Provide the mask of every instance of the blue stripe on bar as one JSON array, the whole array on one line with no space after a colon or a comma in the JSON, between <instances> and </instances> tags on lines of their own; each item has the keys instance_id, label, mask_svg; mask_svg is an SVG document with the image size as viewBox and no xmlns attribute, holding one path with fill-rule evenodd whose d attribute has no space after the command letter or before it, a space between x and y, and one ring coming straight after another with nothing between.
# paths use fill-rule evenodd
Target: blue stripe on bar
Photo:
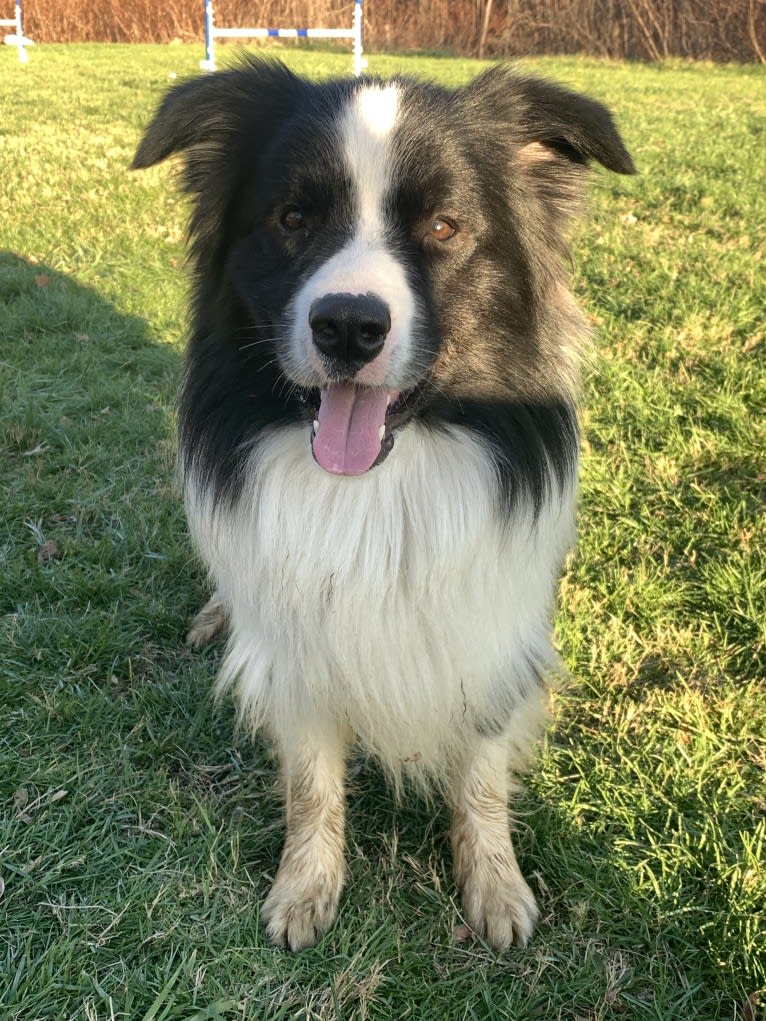
<instances>
[{"instance_id":1,"label":"blue stripe on bar","mask_svg":"<svg viewBox=\"0 0 766 1021\"><path fill-rule=\"evenodd\" d=\"M307 28L287 29L280 29L270 28L266 30L268 37L279 37L283 32L291 36L294 34L300 37L308 38L309 31Z\"/></svg>"}]
</instances>

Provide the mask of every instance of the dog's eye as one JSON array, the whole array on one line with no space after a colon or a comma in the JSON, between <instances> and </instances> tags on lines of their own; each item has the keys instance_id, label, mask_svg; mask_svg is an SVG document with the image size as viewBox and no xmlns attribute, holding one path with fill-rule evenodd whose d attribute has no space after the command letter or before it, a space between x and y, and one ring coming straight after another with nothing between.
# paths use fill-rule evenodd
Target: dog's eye
<instances>
[{"instance_id":1,"label":"dog's eye","mask_svg":"<svg viewBox=\"0 0 766 1021\"><path fill-rule=\"evenodd\" d=\"M439 217L433 220L427 233L427 236L442 242L448 240L454 236L456 232L456 227L451 223L445 219Z\"/></svg>"},{"instance_id":2,"label":"dog's eye","mask_svg":"<svg viewBox=\"0 0 766 1021\"><path fill-rule=\"evenodd\" d=\"M289 232L296 232L305 228L305 219L304 215L300 209L296 207L288 207L283 213L280 219L281 225Z\"/></svg>"}]
</instances>

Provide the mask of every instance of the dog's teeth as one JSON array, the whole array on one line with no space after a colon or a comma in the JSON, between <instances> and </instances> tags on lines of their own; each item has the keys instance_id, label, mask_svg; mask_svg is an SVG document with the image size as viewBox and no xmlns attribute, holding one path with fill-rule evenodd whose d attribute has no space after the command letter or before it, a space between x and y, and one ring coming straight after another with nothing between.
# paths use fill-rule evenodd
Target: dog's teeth
<instances>
[{"instance_id":1,"label":"dog's teeth","mask_svg":"<svg viewBox=\"0 0 766 1021\"><path fill-rule=\"evenodd\" d=\"M387 407L391 405L391 403L392 399L390 393L387 397Z\"/></svg>"},{"instance_id":2,"label":"dog's teeth","mask_svg":"<svg viewBox=\"0 0 766 1021\"><path fill-rule=\"evenodd\" d=\"M313 429L315 434L318 433L319 427L319 421L314 419L313 424Z\"/></svg>"},{"instance_id":3,"label":"dog's teeth","mask_svg":"<svg viewBox=\"0 0 766 1021\"><path fill-rule=\"evenodd\" d=\"M381 425L379 429L379 438L382 442L385 436L386 429L385 425Z\"/></svg>"}]
</instances>

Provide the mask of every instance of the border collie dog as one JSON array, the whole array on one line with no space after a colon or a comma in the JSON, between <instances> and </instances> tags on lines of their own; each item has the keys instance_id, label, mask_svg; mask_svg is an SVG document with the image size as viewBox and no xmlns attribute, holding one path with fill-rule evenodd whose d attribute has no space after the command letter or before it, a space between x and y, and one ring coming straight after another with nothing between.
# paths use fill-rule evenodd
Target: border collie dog
<instances>
[{"instance_id":1,"label":"border collie dog","mask_svg":"<svg viewBox=\"0 0 766 1021\"><path fill-rule=\"evenodd\" d=\"M442 794L449 804L455 875L467 924L494 948L527 942L538 912L513 850L508 803L513 777L526 763L546 723L546 678L558 667L550 632L558 577L573 539L578 455L578 347L587 331L567 287L568 231L591 160L624 175L635 171L609 114L602 105L550 83L496 67L456 90L401 77L310 82L272 61L250 60L234 69L182 83L166 96L138 149L133 166L143 169L182 152L184 190L193 197L190 228L194 276L192 327L180 404L180 462L190 529L217 591L194 625L190 641L200 645L225 622L229 635L218 690L233 689L244 721L269 735L279 756L286 792L286 836L281 864L262 911L271 941L295 950L314 945L335 919L344 879L344 778L347 753L356 739L377 758L397 788L407 776Z\"/></svg>"}]
</instances>

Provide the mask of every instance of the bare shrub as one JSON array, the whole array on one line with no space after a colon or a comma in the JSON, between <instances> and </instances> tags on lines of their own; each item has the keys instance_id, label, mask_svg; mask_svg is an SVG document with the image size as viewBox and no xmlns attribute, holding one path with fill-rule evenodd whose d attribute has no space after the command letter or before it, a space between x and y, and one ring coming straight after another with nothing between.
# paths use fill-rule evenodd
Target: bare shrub
<instances>
[{"instance_id":1,"label":"bare shrub","mask_svg":"<svg viewBox=\"0 0 766 1021\"><path fill-rule=\"evenodd\" d=\"M445 51L468 55L515 55L549 53L583 53L612 58L654 60L674 56L721 61L766 61L766 0L526 0L365 0L365 47L372 50L404 50ZM203 31L203 0L101 0L27 0L25 28L31 37L41 41L139 41L202 40ZM350 0L216 0L216 18L219 24L282 27L320 25L331 27L350 24L353 4Z\"/></svg>"}]
</instances>

